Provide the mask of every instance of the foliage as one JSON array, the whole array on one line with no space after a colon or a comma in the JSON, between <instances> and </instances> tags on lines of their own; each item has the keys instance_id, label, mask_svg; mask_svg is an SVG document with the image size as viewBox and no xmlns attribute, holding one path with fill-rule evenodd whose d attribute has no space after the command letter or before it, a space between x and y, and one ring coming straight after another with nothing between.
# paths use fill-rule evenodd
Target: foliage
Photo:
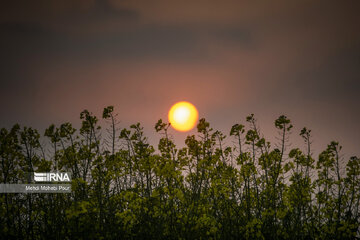
<instances>
[{"instance_id":1,"label":"foliage","mask_svg":"<svg viewBox=\"0 0 360 240\"><path fill-rule=\"evenodd\" d=\"M0 239L242 239L359 239L360 189L360 159L352 156L346 163L341 156L341 145L332 141L316 160L312 157L311 140L311 131L305 128L299 132L305 143L305 147L289 149L288 137L293 127L290 120L284 115L275 120L275 127L279 133L279 142L272 145L260 133L253 114L246 118L248 129L242 124L235 124L231 129L229 138L219 131L214 131L205 119L201 119L197 125L198 135L188 136L185 141L186 147L177 149L168 131L170 125L159 119L154 128L161 136L157 149L150 145L139 122L128 129L118 129L113 106L105 107L102 118L110 125L103 139L98 118L85 109L81 114L82 125L78 131L68 122L59 126L51 125L43 135L49 140L46 149L40 142L41 137L36 129L15 125L10 129L1 128L0 133L0 183L17 183L26 182L27 172L40 171L67 171L72 173L72 194L0 194Z\"/></svg>"}]
</instances>

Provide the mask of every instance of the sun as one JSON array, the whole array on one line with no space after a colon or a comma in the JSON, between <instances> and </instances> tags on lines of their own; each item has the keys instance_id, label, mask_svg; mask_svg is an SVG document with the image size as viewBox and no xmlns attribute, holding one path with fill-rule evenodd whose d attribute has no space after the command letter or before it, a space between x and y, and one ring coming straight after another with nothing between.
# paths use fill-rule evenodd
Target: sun
<instances>
[{"instance_id":1,"label":"sun","mask_svg":"<svg viewBox=\"0 0 360 240\"><path fill-rule=\"evenodd\" d=\"M173 105L170 110L168 114L168 118L170 123L173 128L179 131L183 131L183 132L191 130L196 124L198 117L198 112L194 105L190 103L185 101L181 101Z\"/></svg>"}]
</instances>

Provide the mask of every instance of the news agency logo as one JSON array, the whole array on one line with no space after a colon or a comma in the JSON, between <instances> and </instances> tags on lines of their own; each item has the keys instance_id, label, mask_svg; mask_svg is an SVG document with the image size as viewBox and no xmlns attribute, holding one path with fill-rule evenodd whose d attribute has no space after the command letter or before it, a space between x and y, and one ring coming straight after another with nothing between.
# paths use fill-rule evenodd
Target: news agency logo
<instances>
[{"instance_id":1,"label":"news agency logo","mask_svg":"<svg viewBox=\"0 0 360 240\"><path fill-rule=\"evenodd\" d=\"M40 173L34 172L33 178L35 182L71 182L70 173L64 172L50 173L52 172Z\"/></svg>"}]
</instances>

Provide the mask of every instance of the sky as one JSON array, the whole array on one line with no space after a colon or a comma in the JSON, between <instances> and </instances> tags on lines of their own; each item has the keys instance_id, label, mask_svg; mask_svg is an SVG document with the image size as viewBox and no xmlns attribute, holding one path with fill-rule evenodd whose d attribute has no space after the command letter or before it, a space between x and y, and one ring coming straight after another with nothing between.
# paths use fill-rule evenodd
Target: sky
<instances>
[{"instance_id":1,"label":"sky","mask_svg":"<svg viewBox=\"0 0 360 240\"><path fill-rule=\"evenodd\" d=\"M218 129L229 135L230 127L236 123L245 124L246 115L254 113L264 138L276 141L275 119L281 115L285 115L292 120L294 127L290 140L295 146L303 144L298 132L304 127L312 129L314 154L318 154L334 139L342 145L345 156L360 155L360 30L360 4L356 1L323 1L305 0L301 1L175 0L55 0L16 0L1 2L0 13L0 127L10 127L16 123L37 128L42 131L51 124L70 122L79 127L81 122L79 118L81 110L87 109L101 118L102 108L114 105L122 129L137 121L142 124L149 139L158 139L154 127L159 118L166 120L168 111L174 103L184 100L191 102L197 107L200 117L206 118L214 129ZM181 146L186 136L197 132L182 133L170 130L176 144Z\"/></svg>"}]
</instances>

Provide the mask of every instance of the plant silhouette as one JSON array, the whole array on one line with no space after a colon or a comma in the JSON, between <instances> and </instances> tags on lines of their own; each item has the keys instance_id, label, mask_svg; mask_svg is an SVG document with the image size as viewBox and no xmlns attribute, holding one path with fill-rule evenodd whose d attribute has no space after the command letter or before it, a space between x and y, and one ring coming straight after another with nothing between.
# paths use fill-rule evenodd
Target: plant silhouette
<instances>
[{"instance_id":1,"label":"plant silhouette","mask_svg":"<svg viewBox=\"0 0 360 240\"><path fill-rule=\"evenodd\" d=\"M248 116L244 124L238 123L232 127L228 137L219 131L213 130L205 119L200 119L197 128L198 134L186 137L184 148L177 149L168 132L169 124L160 120L155 124L155 131L162 136L156 149L150 145L139 122L128 129L119 129L114 108L110 106L104 109L103 117L109 124L105 133L98 124L98 118L85 109L81 114L82 125L78 131L68 122L58 126L51 125L43 134L49 143L46 148L40 143L40 134L32 128L15 125L10 129L1 128L0 133L0 183L24 183L28 172L66 171L72 174L72 192L68 194L40 194L0 193L0 239L7 239L358 239L360 215L360 159L354 156L345 161L341 156L341 146L336 142L331 142L318 158L313 158L311 146L311 131L304 127L299 134L304 140L304 146L289 149L288 137L293 126L285 115L275 120L275 127L279 132L279 142L274 144L267 141L260 133L254 115Z\"/></svg>"}]
</instances>

